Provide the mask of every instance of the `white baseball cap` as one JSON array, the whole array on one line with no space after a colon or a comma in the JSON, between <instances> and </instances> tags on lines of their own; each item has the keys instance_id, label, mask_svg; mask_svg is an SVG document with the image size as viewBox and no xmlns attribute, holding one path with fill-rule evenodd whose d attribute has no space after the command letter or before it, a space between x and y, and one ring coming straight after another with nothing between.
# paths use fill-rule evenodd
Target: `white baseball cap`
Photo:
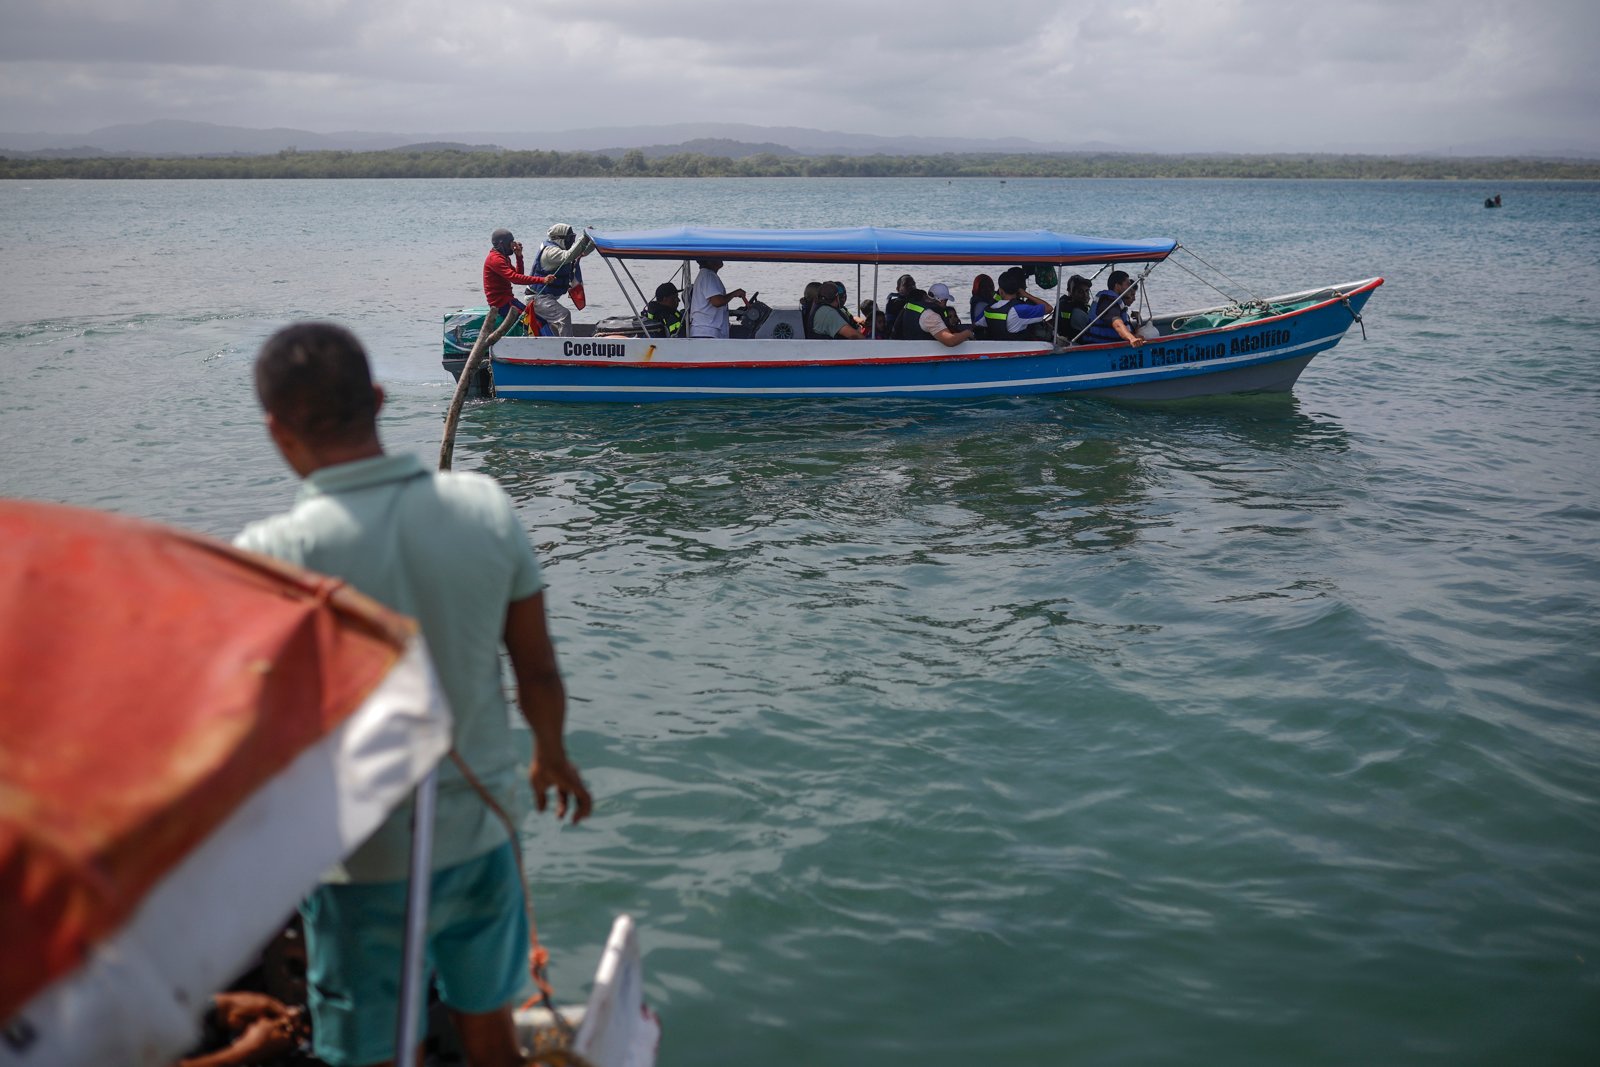
<instances>
[{"instance_id":1,"label":"white baseball cap","mask_svg":"<svg viewBox=\"0 0 1600 1067\"><path fill-rule=\"evenodd\" d=\"M951 298L951 292L945 283L934 283L928 287L927 293L930 297L948 302Z\"/></svg>"}]
</instances>

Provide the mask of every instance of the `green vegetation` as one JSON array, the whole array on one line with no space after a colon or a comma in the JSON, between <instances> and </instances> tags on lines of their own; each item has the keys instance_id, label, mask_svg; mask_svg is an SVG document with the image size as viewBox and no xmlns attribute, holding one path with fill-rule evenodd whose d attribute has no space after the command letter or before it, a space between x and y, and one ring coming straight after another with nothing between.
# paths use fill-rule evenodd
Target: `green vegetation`
<instances>
[{"instance_id":1,"label":"green vegetation","mask_svg":"<svg viewBox=\"0 0 1600 1067\"><path fill-rule=\"evenodd\" d=\"M144 179L669 177L1192 178L1439 179L1496 181L1527 180L1600 180L1600 162L1485 158L1424 158L1351 155L949 154L926 156L781 156L767 152L740 159L685 153L648 158L638 149L617 156L577 152L432 149L367 152L301 152L290 149L273 155L163 158L0 158L0 179Z\"/></svg>"}]
</instances>

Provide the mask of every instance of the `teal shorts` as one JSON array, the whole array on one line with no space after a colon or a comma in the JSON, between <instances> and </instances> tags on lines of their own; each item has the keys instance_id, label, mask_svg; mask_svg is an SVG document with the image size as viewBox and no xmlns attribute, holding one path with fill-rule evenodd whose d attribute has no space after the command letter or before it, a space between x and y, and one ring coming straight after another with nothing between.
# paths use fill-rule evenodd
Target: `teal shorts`
<instances>
[{"instance_id":1,"label":"teal shorts","mask_svg":"<svg viewBox=\"0 0 1600 1067\"><path fill-rule=\"evenodd\" d=\"M322 884L301 904L308 958L308 982L315 1055L332 1067L354 1067L393 1059L403 952L406 882ZM529 935L519 876L510 843L496 850L455 866L432 873L426 962L444 1004L456 1011L473 1015L513 1005L526 987Z\"/></svg>"}]
</instances>

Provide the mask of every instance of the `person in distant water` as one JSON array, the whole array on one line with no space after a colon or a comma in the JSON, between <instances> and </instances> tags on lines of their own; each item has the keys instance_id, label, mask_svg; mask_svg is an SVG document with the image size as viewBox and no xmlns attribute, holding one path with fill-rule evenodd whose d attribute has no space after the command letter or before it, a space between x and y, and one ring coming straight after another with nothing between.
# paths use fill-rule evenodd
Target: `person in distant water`
<instances>
[{"instance_id":1,"label":"person in distant water","mask_svg":"<svg viewBox=\"0 0 1600 1067\"><path fill-rule=\"evenodd\" d=\"M823 282L819 293L817 306L813 314L813 328L817 338L838 339L860 339L864 334L841 308L842 295L839 286L832 282Z\"/></svg>"},{"instance_id":2,"label":"person in distant water","mask_svg":"<svg viewBox=\"0 0 1600 1067\"><path fill-rule=\"evenodd\" d=\"M549 228L546 241L532 260L532 271L548 275L546 279L533 285L534 312L560 336L570 336L572 331L570 311L559 299L582 287L580 260L594 250L593 241L586 232L580 238L570 224L558 223Z\"/></svg>"},{"instance_id":3,"label":"person in distant water","mask_svg":"<svg viewBox=\"0 0 1600 1067\"><path fill-rule=\"evenodd\" d=\"M1026 292L1026 273L1022 268L1014 267L1002 272L997 282L997 300L984 312L985 336L992 340L1041 339L1039 329L1042 325L1047 332L1051 329L1049 318L1053 310L1047 301Z\"/></svg>"},{"instance_id":4,"label":"person in distant water","mask_svg":"<svg viewBox=\"0 0 1600 1067\"><path fill-rule=\"evenodd\" d=\"M1084 343L1082 335L1089 325L1092 318L1090 307L1092 284L1088 278L1075 274L1068 279L1067 296L1059 310L1058 333L1066 343Z\"/></svg>"},{"instance_id":5,"label":"person in distant water","mask_svg":"<svg viewBox=\"0 0 1600 1067\"><path fill-rule=\"evenodd\" d=\"M927 305L920 313L917 324L920 335L938 341L947 347L954 347L971 339L974 335L973 330L963 327L957 313L949 307L951 292L944 283L935 283L929 286L926 296ZM907 318L903 314L902 323ZM907 313L911 306L908 302Z\"/></svg>"},{"instance_id":6,"label":"person in distant water","mask_svg":"<svg viewBox=\"0 0 1600 1067\"><path fill-rule=\"evenodd\" d=\"M683 314L680 307L680 290L670 282L665 282L657 287L654 298L646 304L643 321L648 336L663 338L678 338L683 336Z\"/></svg>"},{"instance_id":7,"label":"person in distant water","mask_svg":"<svg viewBox=\"0 0 1600 1067\"><path fill-rule=\"evenodd\" d=\"M564 747L566 696L546 620L543 576L512 501L496 482L482 474L434 472L413 455L387 455L378 440L377 419L385 394L372 380L364 349L347 329L328 323L295 323L270 336L256 358L255 383L270 438L303 485L291 510L245 527L235 544L340 579L390 608L417 619L453 715L452 747L483 789L481 795L451 760L440 763L426 959L472 1065L506 1067L523 1063L511 1010L523 991L529 937L523 891L511 840L486 800L491 795L519 826L519 778L529 784L541 812L556 791L558 817L581 821L591 812L592 798ZM409 807L395 812L302 902L315 1057L336 1067L392 1062L410 855ZM532 761L523 765L528 734L511 728L501 684L501 647L509 653L519 709L531 732Z\"/></svg>"},{"instance_id":8,"label":"person in distant water","mask_svg":"<svg viewBox=\"0 0 1600 1067\"><path fill-rule=\"evenodd\" d=\"M523 249L510 230L501 228L492 232L491 249L483 265L483 288L486 302L496 313L496 324L508 315L521 316L526 306L515 298L513 286L519 284L529 285L549 281L545 276L524 274Z\"/></svg>"},{"instance_id":9,"label":"person in distant water","mask_svg":"<svg viewBox=\"0 0 1600 1067\"><path fill-rule=\"evenodd\" d=\"M699 270L691 287L689 326L689 337L728 338L729 332L728 303L736 298L748 304L748 296L742 288L727 292L718 273L724 264L718 259L697 259Z\"/></svg>"},{"instance_id":10,"label":"person in distant water","mask_svg":"<svg viewBox=\"0 0 1600 1067\"><path fill-rule=\"evenodd\" d=\"M895 291L888 298L885 304L885 314L890 335L894 336L898 325L902 309L909 298L921 295L911 274L902 274L897 281Z\"/></svg>"},{"instance_id":11,"label":"person in distant water","mask_svg":"<svg viewBox=\"0 0 1600 1067\"><path fill-rule=\"evenodd\" d=\"M1113 270L1108 276L1108 288L1097 294L1093 314L1093 320L1082 340L1086 344L1124 343L1134 347L1142 346L1143 340L1134 332L1126 306L1137 289L1125 271Z\"/></svg>"},{"instance_id":12,"label":"person in distant water","mask_svg":"<svg viewBox=\"0 0 1600 1067\"><path fill-rule=\"evenodd\" d=\"M995 287L993 279L988 274L978 274L973 279L969 306L970 322L974 333L981 336L985 327L984 314L995 299Z\"/></svg>"}]
</instances>

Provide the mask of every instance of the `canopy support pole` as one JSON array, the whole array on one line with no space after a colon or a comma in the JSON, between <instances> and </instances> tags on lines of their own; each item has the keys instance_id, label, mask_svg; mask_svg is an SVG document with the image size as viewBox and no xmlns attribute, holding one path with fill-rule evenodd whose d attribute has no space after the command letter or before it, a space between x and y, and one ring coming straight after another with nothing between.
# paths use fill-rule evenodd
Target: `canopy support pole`
<instances>
[{"instance_id":1,"label":"canopy support pole","mask_svg":"<svg viewBox=\"0 0 1600 1067\"><path fill-rule=\"evenodd\" d=\"M1053 321L1052 328L1053 345L1058 349L1062 347L1062 336L1060 332L1061 318L1060 319L1062 275L1065 269L1063 265L1056 265L1057 283L1055 290L1055 299L1051 313Z\"/></svg>"},{"instance_id":2,"label":"canopy support pole","mask_svg":"<svg viewBox=\"0 0 1600 1067\"><path fill-rule=\"evenodd\" d=\"M882 305L881 296L879 290L879 264L874 261L873 280L873 311L870 336L876 338L876 323L878 319L878 312ZM885 315L885 323L887 326L887 319Z\"/></svg>"},{"instance_id":3,"label":"canopy support pole","mask_svg":"<svg viewBox=\"0 0 1600 1067\"><path fill-rule=\"evenodd\" d=\"M1069 345L1074 344L1109 311L1119 306L1120 300L1109 304L1092 317L1089 323L1069 341ZM1142 287L1145 280L1157 264L1151 263L1146 266L1137 279L1134 279L1135 284ZM1095 275L1096 279L1110 265L1106 264Z\"/></svg>"},{"instance_id":4,"label":"canopy support pole","mask_svg":"<svg viewBox=\"0 0 1600 1067\"><path fill-rule=\"evenodd\" d=\"M685 315L684 320L684 337L693 336L691 331L694 324L693 313L692 285L690 274L690 261L685 259L682 266L683 280L683 292L688 293L690 298L684 302Z\"/></svg>"},{"instance_id":5,"label":"canopy support pole","mask_svg":"<svg viewBox=\"0 0 1600 1067\"><path fill-rule=\"evenodd\" d=\"M433 839L437 790L437 770L431 770L415 791L412 819L412 839L403 949L403 958L394 1060L395 1064L411 1064L422 1012L421 1000L426 978L423 972L431 882Z\"/></svg>"},{"instance_id":6,"label":"canopy support pole","mask_svg":"<svg viewBox=\"0 0 1600 1067\"><path fill-rule=\"evenodd\" d=\"M860 295L862 291L863 277L862 265L857 262L857 276L855 284L855 290L858 295L858 309L863 298ZM871 336L869 327L868 337ZM846 310L847 316L849 313L847 307ZM876 317L874 312L873 318ZM876 306L874 303L874 311Z\"/></svg>"},{"instance_id":7,"label":"canopy support pole","mask_svg":"<svg viewBox=\"0 0 1600 1067\"><path fill-rule=\"evenodd\" d=\"M647 336L652 336L641 309L635 307L633 301L611 261L609 257L603 257L628 302L630 310L637 319ZM625 261L620 261L623 271L638 293L641 305L647 304L648 300Z\"/></svg>"}]
</instances>

